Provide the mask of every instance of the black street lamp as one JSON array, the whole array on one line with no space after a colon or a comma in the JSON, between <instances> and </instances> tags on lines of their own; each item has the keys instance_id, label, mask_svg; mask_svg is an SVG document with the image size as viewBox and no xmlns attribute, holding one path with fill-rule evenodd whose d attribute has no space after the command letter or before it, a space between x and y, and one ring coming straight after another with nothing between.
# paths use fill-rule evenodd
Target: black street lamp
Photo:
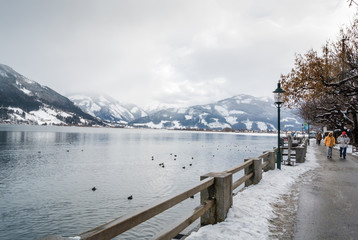
<instances>
[{"instance_id":1,"label":"black street lamp","mask_svg":"<svg viewBox=\"0 0 358 240\"><path fill-rule=\"evenodd\" d=\"M281 169L281 159L280 140L280 109L283 103L283 99L285 91L281 88L280 83L278 81L277 88L274 92L273 90L274 95L275 105L277 107L278 111L278 142L277 161L277 168L280 169Z\"/></svg>"},{"instance_id":2,"label":"black street lamp","mask_svg":"<svg viewBox=\"0 0 358 240\"><path fill-rule=\"evenodd\" d=\"M309 128L310 123L309 116L307 121L308 133L308 143L307 141L308 145L310 145L310 126Z\"/></svg>"}]
</instances>

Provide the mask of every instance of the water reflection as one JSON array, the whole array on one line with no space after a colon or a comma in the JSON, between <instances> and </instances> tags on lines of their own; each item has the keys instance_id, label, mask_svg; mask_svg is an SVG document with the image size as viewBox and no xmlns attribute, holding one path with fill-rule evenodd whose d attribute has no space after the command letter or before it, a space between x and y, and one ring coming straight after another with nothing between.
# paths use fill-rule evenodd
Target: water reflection
<instances>
[{"instance_id":1,"label":"water reflection","mask_svg":"<svg viewBox=\"0 0 358 240\"><path fill-rule=\"evenodd\" d=\"M199 182L200 175L213 171L222 171L242 163L244 158L256 156L265 150L272 149L276 142L274 137L261 137L231 134L227 134L154 130L78 128L63 127L17 126L0 126L0 195L2 204L0 206L1 221L0 228L0 239L35 239L48 234L56 234L64 236L72 236L137 209L164 197L181 192ZM157 217L120 236L119 239L148 239L163 228L167 222L173 221L184 214L189 213L199 204L199 197L187 201ZM133 200L127 200L128 195L133 195ZM94 185L97 189L94 193L91 189ZM165 167L161 167L159 163L164 163Z\"/></svg>"}]
</instances>

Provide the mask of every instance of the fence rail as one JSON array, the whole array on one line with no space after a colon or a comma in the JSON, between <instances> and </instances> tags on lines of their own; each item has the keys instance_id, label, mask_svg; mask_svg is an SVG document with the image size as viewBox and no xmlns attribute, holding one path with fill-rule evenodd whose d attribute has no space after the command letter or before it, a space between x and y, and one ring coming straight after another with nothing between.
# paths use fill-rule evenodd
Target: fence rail
<instances>
[{"instance_id":1,"label":"fence rail","mask_svg":"<svg viewBox=\"0 0 358 240\"><path fill-rule=\"evenodd\" d=\"M104 239L110 239L132 228L149 219L170 208L194 195L199 192L213 185L214 183L214 178L208 178L200 183L200 184L178 195L172 196L156 204L147 206L131 214L125 215L105 224L88 231L79 235L83 239L89 240Z\"/></svg>"},{"instance_id":2,"label":"fence rail","mask_svg":"<svg viewBox=\"0 0 358 240\"><path fill-rule=\"evenodd\" d=\"M113 238L126 231L178 204L183 201L200 192L200 206L196 207L191 215L180 220L171 226L167 226L163 231L156 236L156 239L172 239L196 220L200 218L201 225L214 224L225 220L230 207L232 206L232 201L233 191L243 184L246 186L259 183L262 177L262 171L274 170L277 156L277 147L270 151L266 151L261 155L256 158L245 159L244 163L238 166L219 173L211 172L200 177L201 182L193 187L177 195L168 197L160 202L142 208L132 213L120 217L102 225L94 228L86 232L79 234L80 240L104 240ZM307 140L301 140L297 149L302 148L302 157L306 156L307 144ZM243 176L234 182L232 175L244 170ZM42 238L42 240L53 239L50 236Z\"/></svg>"}]
</instances>

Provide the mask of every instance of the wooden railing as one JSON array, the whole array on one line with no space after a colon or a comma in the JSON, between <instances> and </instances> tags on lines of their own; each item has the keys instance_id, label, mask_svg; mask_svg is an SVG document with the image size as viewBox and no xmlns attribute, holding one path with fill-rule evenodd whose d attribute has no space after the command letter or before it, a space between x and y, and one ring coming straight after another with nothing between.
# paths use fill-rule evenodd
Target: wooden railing
<instances>
[{"instance_id":1,"label":"wooden railing","mask_svg":"<svg viewBox=\"0 0 358 240\"><path fill-rule=\"evenodd\" d=\"M288 138L288 142L287 146L283 146L281 152L281 158L283 162L283 164L291 165L295 165L297 163L301 163L305 162L305 160L307 149L308 141L310 141L306 138L301 138L297 141L293 143L291 138Z\"/></svg>"},{"instance_id":2,"label":"wooden railing","mask_svg":"<svg viewBox=\"0 0 358 240\"><path fill-rule=\"evenodd\" d=\"M174 206L183 201L200 192L200 206L196 207L191 215L182 219L171 226L169 226L155 237L157 239L172 239L196 220L200 217L201 226L209 224L213 224L224 221L232 204L233 191L244 183L246 187L250 185L259 183L262 177L262 171L275 170L277 147L271 151L267 151L255 158L245 159L244 163L238 166L219 173L211 172L200 177L201 183L175 196L168 197L160 202L142 208L134 212L120 217L102 225L94 228L86 232L79 234L80 240L100 240L111 239L128 230ZM244 170L243 176L234 182L232 180L234 174ZM42 239L51 239L46 237Z\"/></svg>"},{"instance_id":3,"label":"wooden railing","mask_svg":"<svg viewBox=\"0 0 358 240\"><path fill-rule=\"evenodd\" d=\"M90 240L103 239L110 239L128 230L153 217L170 208L194 195L199 192L213 185L214 183L214 178L208 178L203 181L198 185L178 195L172 196L167 198L156 204L147 206L137 211L130 214L125 215L107 223L83 233L79 235L82 239ZM169 231L166 233L164 233L162 239L168 239L172 236L176 236L177 234L188 226L194 221L202 215L206 210L214 205L214 200L209 200L195 210L194 214L184 221L180 223L175 227L175 231Z\"/></svg>"}]
</instances>

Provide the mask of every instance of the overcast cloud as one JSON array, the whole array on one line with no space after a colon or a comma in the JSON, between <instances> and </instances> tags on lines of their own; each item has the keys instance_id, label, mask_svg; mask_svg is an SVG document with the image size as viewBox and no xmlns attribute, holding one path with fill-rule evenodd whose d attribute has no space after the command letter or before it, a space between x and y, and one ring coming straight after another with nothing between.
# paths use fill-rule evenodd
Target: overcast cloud
<instances>
[{"instance_id":1,"label":"overcast cloud","mask_svg":"<svg viewBox=\"0 0 358 240\"><path fill-rule=\"evenodd\" d=\"M288 73L293 66L295 53L303 53L312 48L320 50L327 40L335 40L342 26L350 22L355 11L354 7L349 8L346 0L257 0L253 1L233 0L58 0L0 0L0 63L8 65L27 77L49 87L62 94L91 91L105 93L121 101L133 103L143 106L149 103L156 102L190 105L209 103L239 94L245 93L257 96L271 96L280 75Z\"/></svg>"}]
</instances>

